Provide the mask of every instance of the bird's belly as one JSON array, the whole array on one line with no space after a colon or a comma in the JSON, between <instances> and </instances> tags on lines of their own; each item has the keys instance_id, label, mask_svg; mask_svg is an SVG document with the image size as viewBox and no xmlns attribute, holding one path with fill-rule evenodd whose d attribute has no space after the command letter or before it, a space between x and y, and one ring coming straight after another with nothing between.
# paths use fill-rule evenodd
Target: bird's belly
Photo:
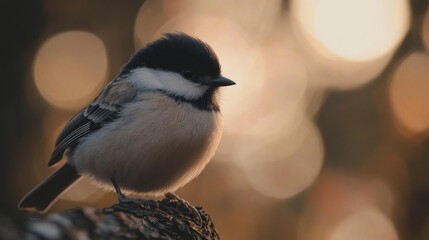
<instances>
[{"instance_id":1,"label":"bird's belly","mask_svg":"<svg viewBox=\"0 0 429 240\"><path fill-rule=\"evenodd\" d=\"M156 195L175 190L188 182L198 175L212 157L219 143L221 122L217 113L209 111L199 111L190 106L166 101L164 107L155 109L147 109L148 105L141 105L131 106L124 110L123 115L133 117L129 118L120 118L91 135L80 144L71 155L71 160L79 171L92 177L99 182L105 183L110 187L110 179L114 176L120 186L126 190L141 193Z\"/></svg>"}]
</instances>

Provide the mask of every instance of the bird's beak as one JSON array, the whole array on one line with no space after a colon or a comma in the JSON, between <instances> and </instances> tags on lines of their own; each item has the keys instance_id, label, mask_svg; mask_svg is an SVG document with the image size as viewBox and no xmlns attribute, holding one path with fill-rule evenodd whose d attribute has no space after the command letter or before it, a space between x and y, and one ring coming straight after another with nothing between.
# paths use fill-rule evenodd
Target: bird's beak
<instances>
[{"instance_id":1,"label":"bird's beak","mask_svg":"<svg viewBox=\"0 0 429 240\"><path fill-rule=\"evenodd\" d=\"M204 82L204 85L209 86L218 87L234 85L236 84L235 82L225 77L221 76L220 77L207 81Z\"/></svg>"}]
</instances>

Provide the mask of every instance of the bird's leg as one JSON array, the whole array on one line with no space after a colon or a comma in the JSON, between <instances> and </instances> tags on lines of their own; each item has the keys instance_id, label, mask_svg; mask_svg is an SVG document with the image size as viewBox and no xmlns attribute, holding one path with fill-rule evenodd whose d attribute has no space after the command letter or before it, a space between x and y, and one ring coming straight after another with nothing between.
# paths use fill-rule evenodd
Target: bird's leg
<instances>
[{"instance_id":1,"label":"bird's leg","mask_svg":"<svg viewBox=\"0 0 429 240\"><path fill-rule=\"evenodd\" d=\"M124 195L121 190L114 176L111 179L112 184L114 187L120 203L132 203L140 205L144 205L142 204L145 203L151 206L158 208L159 206L157 202L153 200L149 200L137 198L129 198Z\"/></svg>"},{"instance_id":2,"label":"bird's leg","mask_svg":"<svg viewBox=\"0 0 429 240\"><path fill-rule=\"evenodd\" d=\"M166 193L165 196L166 197L171 199L175 199L180 202L190 207L193 211L195 216L197 216L200 226L203 222L200 212L195 208L195 207L185 200L179 197L177 194L173 193L169 192L171 193Z\"/></svg>"},{"instance_id":3,"label":"bird's leg","mask_svg":"<svg viewBox=\"0 0 429 240\"><path fill-rule=\"evenodd\" d=\"M126 201L127 197L123 194L114 176L113 178L112 176L111 181L115 189L116 193L118 197L119 202L123 202Z\"/></svg>"}]
</instances>

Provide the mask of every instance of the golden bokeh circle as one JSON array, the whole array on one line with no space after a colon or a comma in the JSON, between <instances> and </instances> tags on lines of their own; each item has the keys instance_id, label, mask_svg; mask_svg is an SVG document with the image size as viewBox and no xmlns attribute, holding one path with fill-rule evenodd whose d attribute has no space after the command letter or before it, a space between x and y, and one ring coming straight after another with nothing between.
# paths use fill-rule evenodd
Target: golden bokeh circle
<instances>
[{"instance_id":1,"label":"golden bokeh circle","mask_svg":"<svg viewBox=\"0 0 429 240\"><path fill-rule=\"evenodd\" d=\"M331 240L359 240L363 239L368 240L398 240L398 236L395 228L390 219L378 210L374 208L369 208L367 209L363 209L352 214L341 222L333 231Z\"/></svg>"},{"instance_id":2,"label":"golden bokeh circle","mask_svg":"<svg viewBox=\"0 0 429 240\"><path fill-rule=\"evenodd\" d=\"M406 128L416 133L423 132L429 128L429 110L428 106L429 100L429 67L429 56L423 52L418 52L407 56L395 71L391 79L389 87L390 102L395 116Z\"/></svg>"},{"instance_id":3,"label":"golden bokeh circle","mask_svg":"<svg viewBox=\"0 0 429 240\"><path fill-rule=\"evenodd\" d=\"M304 32L313 47L332 56L338 57L350 61L366 61L380 57L396 48L400 43L408 29L410 21L410 12L408 0L381 0L377 1L369 0L353 0L349 1L337 0L296 0L292 2L292 15L296 20L300 29Z\"/></svg>"},{"instance_id":4,"label":"golden bokeh circle","mask_svg":"<svg viewBox=\"0 0 429 240\"><path fill-rule=\"evenodd\" d=\"M242 156L241 161L244 172L252 188L258 192L266 196L279 199L289 198L298 194L311 185L315 180L320 172L323 161L324 152L323 143L319 132L316 126L310 120L304 120L302 126L298 127L294 134L292 133L287 134L264 144L262 143L254 152L249 152L244 156ZM295 147L288 146L294 143L295 139Z\"/></svg>"},{"instance_id":5,"label":"golden bokeh circle","mask_svg":"<svg viewBox=\"0 0 429 240\"><path fill-rule=\"evenodd\" d=\"M92 99L101 87L105 80L108 65L106 49L101 39L92 33L80 31L69 31L54 35L45 41L39 49L34 61L34 79L37 89L43 98L50 104L55 107L62 109L79 109Z\"/></svg>"}]
</instances>

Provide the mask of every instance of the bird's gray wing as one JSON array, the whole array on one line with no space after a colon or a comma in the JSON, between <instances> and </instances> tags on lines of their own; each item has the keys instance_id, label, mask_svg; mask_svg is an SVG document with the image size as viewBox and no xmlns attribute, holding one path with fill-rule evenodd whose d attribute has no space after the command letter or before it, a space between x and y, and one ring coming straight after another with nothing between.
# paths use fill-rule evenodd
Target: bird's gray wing
<instances>
[{"instance_id":1,"label":"bird's gray wing","mask_svg":"<svg viewBox=\"0 0 429 240\"><path fill-rule=\"evenodd\" d=\"M132 101L137 96L137 90L127 81L116 79L106 86L95 99L93 102L78 113L67 123L57 139L54 150L49 161L48 166L51 166L59 162L62 158L64 153L68 148L72 148L78 145L82 137L87 136L101 128L106 124L115 120L122 108L123 104Z\"/></svg>"}]
</instances>

